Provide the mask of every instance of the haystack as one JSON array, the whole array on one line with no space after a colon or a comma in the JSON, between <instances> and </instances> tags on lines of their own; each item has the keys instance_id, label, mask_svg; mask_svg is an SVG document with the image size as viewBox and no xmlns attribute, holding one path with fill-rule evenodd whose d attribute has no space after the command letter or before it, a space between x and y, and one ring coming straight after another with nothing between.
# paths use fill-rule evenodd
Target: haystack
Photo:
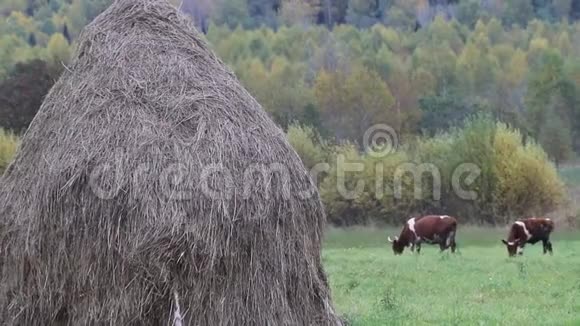
<instances>
[{"instance_id":1,"label":"haystack","mask_svg":"<svg viewBox=\"0 0 580 326\"><path fill-rule=\"evenodd\" d=\"M72 63L51 90L25 136L15 159L0 181L0 233L2 276L0 287L1 321L9 325L341 325L333 309L320 257L321 237L326 217L314 184L282 133L223 63L210 51L189 20L167 2L152 0L118 0L84 29Z\"/></svg>"}]
</instances>

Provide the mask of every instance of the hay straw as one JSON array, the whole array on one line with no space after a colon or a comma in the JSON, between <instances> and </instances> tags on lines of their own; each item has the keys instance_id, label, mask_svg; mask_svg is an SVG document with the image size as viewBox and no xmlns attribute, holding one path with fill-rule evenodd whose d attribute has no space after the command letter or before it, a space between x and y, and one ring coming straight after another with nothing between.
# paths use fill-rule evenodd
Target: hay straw
<instances>
[{"instance_id":1,"label":"hay straw","mask_svg":"<svg viewBox=\"0 0 580 326\"><path fill-rule=\"evenodd\" d=\"M71 65L51 90L25 136L15 159L0 181L0 234L2 273L0 289L0 318L5 325L169 325L181 318L184 325L341 325L340 318L334 313L320 255L325 214L314 184L284 135L220 60L210 51L189 20L164 0L118 0L84 29ZM276 162L286 174L246 173L251 167L270 166Z\"/></svg>"}]
</instances>

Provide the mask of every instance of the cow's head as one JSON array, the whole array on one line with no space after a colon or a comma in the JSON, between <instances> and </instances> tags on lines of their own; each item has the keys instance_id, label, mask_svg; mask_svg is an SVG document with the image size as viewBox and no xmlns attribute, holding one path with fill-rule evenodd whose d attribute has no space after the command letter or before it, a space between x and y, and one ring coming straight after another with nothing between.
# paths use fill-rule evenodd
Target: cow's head
<instances>
[{"instance_id":1,"label":"cow's head","mask_svg":"<svg viewBox=\"0 0 580 326\"><path fill-rule=\"evenodd\" d=\"M390 239L392 238L388 237L388 240L391 244L392 242L392 248L395 255L400 255L403 253L405 245L400 241L398 237L396 235L395 239Z\"/></svg>"},{"instance_id":2,"label":"cow's head","mask_svg":"<svg viewBox=\"0 0 580 326\"><path fill-rule=\"evenodd\" d=\"M510 257L514 256L517 254L522 255L523 253L519 245L519 239L514 240L513 242L509 242L504 239L502 239L502 243L507 246L508 253Z\"/></svg>"}]
</instances>

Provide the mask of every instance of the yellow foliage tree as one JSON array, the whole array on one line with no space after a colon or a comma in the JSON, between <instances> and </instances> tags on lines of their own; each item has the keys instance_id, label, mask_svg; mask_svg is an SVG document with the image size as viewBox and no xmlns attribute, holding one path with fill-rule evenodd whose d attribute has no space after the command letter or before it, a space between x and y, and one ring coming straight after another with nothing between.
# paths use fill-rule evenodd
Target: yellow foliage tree
<instances>
[{"instance_id":1,"label":"yellow foliage tree","mask_svg":"<svg viewBox=\"0 0 580 326\"><path fill-rule=\"evenodd\" d=\"M47 48L47 53L49 62L54 65L59 65L63 63L67 63L69 59L70 55L70 47L67 41L63 35L59 33L54 33L51 37L48 43Z\"/></svg>"},{"instance_id":2,"label":"yellow foliage tree","mask_svg":"<svg viewBox=\"0 0 580 326\"><path fill-rule=\"evenodd\" d=\"M11 162L14 156L19 145L19 138L13 134L6 131L0 128L0 176Z\"/></svg>"},{"instance_id":3,"label":"yellow foliage tree","mask_svg":"<svg viewBox=\"0 0 580 326\"><path fill-rule=\"evenodd\" d=\"M512 217L520 217L528 215L537 215L544 214L557 208L563 201L565 194L564 184L559 178L556 168L552 165L543 149L535 143L522 144L521 134L516 130L510 128L503 124L499 124L495 137L494 146L494 152L495 161L494 172L496 176L496 189L494 193L494 198L496 209L501 216Z\"/></svg>"},{"instance_id":4,"label":"yellow foliage tree","mask_svg":"<svg viewBox=\"0 0 580 326\"><path fill-rule=\"evenodd\" d=\"M328 72L324 71L320 72L315 82L314 92L318 106L323 116L329 130L334 130L336 136L340 139L347 139L361 143L366 130L374 124L387 124L396 129L400 126L400 118L395 111L393 106L395 101L388 86L375 71L370 71L363 66L357 65L349 72Z\"/></svg>"}]
</instances>

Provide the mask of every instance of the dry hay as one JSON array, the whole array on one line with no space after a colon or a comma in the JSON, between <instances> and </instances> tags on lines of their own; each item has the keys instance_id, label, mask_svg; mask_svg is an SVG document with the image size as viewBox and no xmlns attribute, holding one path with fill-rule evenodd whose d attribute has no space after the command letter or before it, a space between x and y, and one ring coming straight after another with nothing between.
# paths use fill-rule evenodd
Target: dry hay
<instances>
[{"instance_id":1,"label":"dry hay","mask_svg":"<svg viewBox=\"0 0 580 326\"><path fill-rule=\"evenodd\" d=\"M325 215L314 184L282 132L232 74L210 50L188 20L163 0L119 0L87 26L80 38L74 60L49 93L22 142L16 158L3 177L0 198L0 239L2 246L1 318L5 325L169 325L181 317L184 325L340 325L340 318L333 312L328 286L320 261L321 241ZM285 173L247 173L252 167L276 169L276 162Z\"/></svg>"}]
</instances>

